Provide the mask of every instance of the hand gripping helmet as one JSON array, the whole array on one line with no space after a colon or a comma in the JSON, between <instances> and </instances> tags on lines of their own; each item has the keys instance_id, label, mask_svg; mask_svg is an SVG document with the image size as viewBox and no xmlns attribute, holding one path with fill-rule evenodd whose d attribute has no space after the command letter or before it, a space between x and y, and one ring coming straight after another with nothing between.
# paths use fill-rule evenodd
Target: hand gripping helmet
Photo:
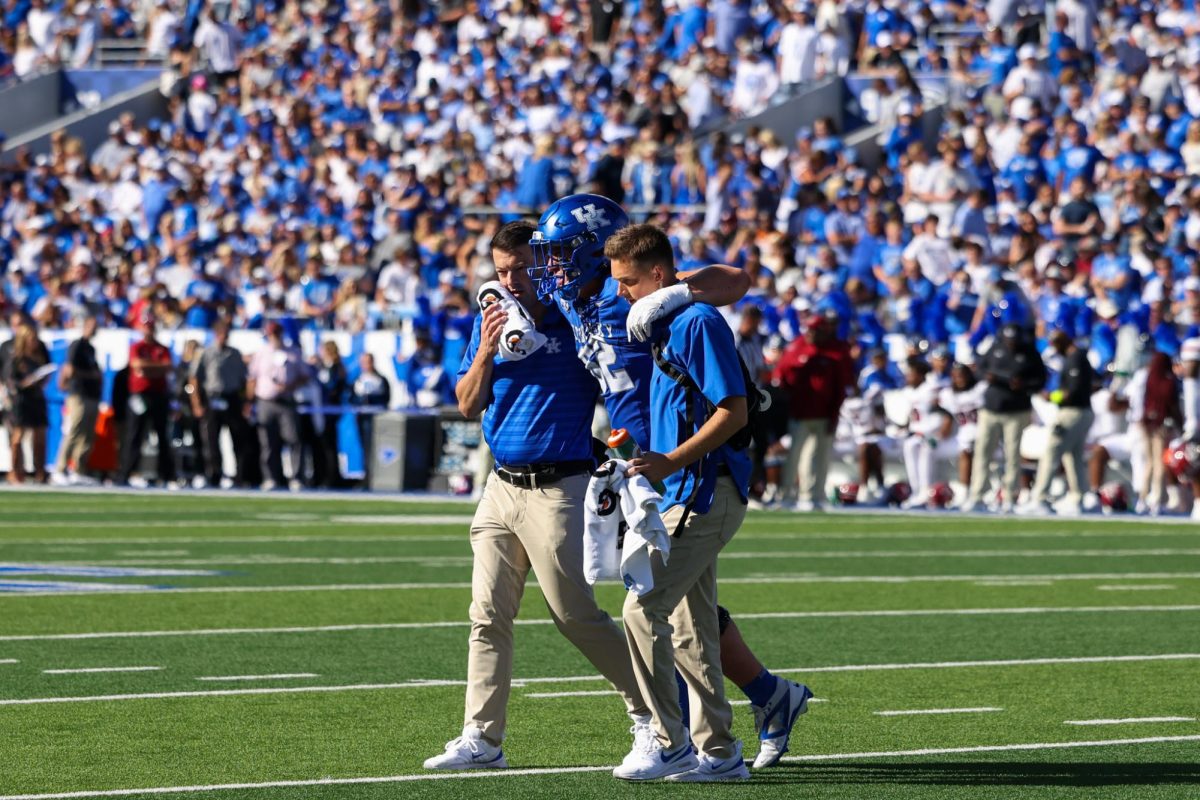
<instances>
[{"instance_id":1,"label":"hand gripping helmet","mask_svg":"<svg viewBox=\"0 0 1200 800\"><path fill-rule=\"evenodd\" d=\"M581 286L602 275L607 263L603 253L607 238L629 223L627 215L618 204L607 198L592 194L576 194L561 199L552 204L541 217L531 243L534 261L531 277L535 281L538 297L548 304L556 294L568 301L576 300Z\"/></svg>"}]
</instances>

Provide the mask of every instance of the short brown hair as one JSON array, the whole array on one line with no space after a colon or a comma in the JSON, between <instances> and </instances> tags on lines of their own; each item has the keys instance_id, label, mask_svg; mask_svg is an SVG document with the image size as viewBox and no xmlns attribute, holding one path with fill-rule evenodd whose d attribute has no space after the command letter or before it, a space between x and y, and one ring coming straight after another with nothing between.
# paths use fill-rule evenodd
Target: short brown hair
<instances>
[{"instance_id":1,"label":"short brown hair","mask_svg":"<svg viewBox=\"0 0 1200 800\"><path fill-rule=\"evenodd\" d=\"M493 237L490 244L490 249L512 254L516 254L521 247L529 245L536 227L533 223L523 220L519 220L508 223L499 229Z\"/></svg>"},{"instance_id":2,"label":"short brown hair","mask_svg":"<svg viewBox=\"0 0 1200 800\"><path fill-rule=\"evenodd\" d=\"M647 269L653 266L662 266L674 270L674 249L665 232L652 224L636 224L620 229L605 242L604 255L608 260L628 260L640 269Z\"/></svg>"}]
</instances>

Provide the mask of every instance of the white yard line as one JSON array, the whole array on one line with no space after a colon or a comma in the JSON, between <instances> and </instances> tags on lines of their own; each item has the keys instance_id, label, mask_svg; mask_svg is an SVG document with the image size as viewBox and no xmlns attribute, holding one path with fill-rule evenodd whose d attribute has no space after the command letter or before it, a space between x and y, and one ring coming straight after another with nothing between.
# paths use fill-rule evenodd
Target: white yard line
<instances>
[{"instance_id":1,"label":"white yard line","mask_svg":"<svg viewBox=\"0 0 1200 800\"><path fill-rule=\"evenodd\" d=\"M105 667L83 668L51 669L41 670L45 674L74 674L107 673L140 672L160 671L165 668L158 666L131 666L127 667Z\"/></svg>"},{"instance_id":2,"label":"white yard line","mask_svg":"<svg viewBox=\"0 0 1200 800\"><path fill-rule=\"evenodd\" d=\"M727 560L792 558L799 559L933 558L1066 558L1149 557L1200 556L1200 548L1143 548L1139 549L1081 549L1009 550L999 549L977 550L951 550L937 549L915 550L842 550L820 551L804 550L782 551L749 551L723 552L720 557Z\"/></svg>"},{"instance_id":3,"label":"white yard line","mask_svg":"<svg viewBox=\"0 0 1200 800\"><path fill-rule=\"evenodd\" d=\"M948 609L869 610L739 613L736 619L743 620L834 618L1018 615L1089 613L1167 613L1200 611L1200 605L1137 605L1132 606L1036 607ZM312 626L145 631L123 631L11 635L0 635L0 641L85 640L90 639L145 638L184 636L251 635L270 634L296 634L388 630L415 630L468 627L469 620L392 623L370 623ZM552 619L515 619L514 625L553 625Z\"/></svg>"},{"instance_id":4,"label":"white yard line","mask_svg":"<svg viewBox=\"0 0 1200 800\"><path fill-rule=\"evenodd\" d=\"M0 659L0 664L8 665L13 664L20 663L18 659Z\"/></svg>"},{"instance_id":5,"label":"white yard line","mask_svg":"<svg viewBox=\"0 0 1200 800\"><path fill-rule=\"evenodd\" d=\"M933 715L999 712L1005 709L998 707L972 707L970 708L953 708L910 710L889 710L872 712L877 716L890 717L919 715Z\"/></svg>"},{"instance_id":6,"label":"white yard line","mask_svg":"<svg viewBox=\"0 0 1200 800\"><path fill-rule=\"evenodd\" d=\"M267 680L277 679L281 680L288 679L299 679L320 677L317 673L280 673L277 674L241 675L221 676L207 676L197 677L196 680L203 681L244 681Z\"/></svg>"},{"instance_id":7,"label":"white yard line","mask_svg":"<svg viewBox=\"0 0 1200 800\"><path fill-rule=\"evenodd\" d=\"M96 584L97 590L81 591L0 591L0 600L16 597L59 597L101 593L116 594L138 593L147 596L163 596L194 593L237 593L335 591L381 591L447 589L470 589L470 582L409 583L359 584L319 584L264 586L212 586L159 589L143 586L125 587L120 584ZM755 585L844 583L848 584L865 583L898 584L933 582L976 582L980 580L1001 580L1023 576L970 575L860 576L778 575L760 575L755 576L720 578L721 585ZM1030 579L1060 581L1058 580L1191 579L1200 578L1200 572L1183 573L1078 573L1026 576ZM21 581L4 581L10 586Z\"/></svg>"},{"instance_id":8,"label":"white yard line","mask_svg":"<svg viewBox=\"0 0 1200 800\"><path fill-rule=\"evenodd\" d=\"M1131 584L1129 585L1100 585L1094 588L1100 591L1148 591L1171 590L1178 588L1174 585L1170 584Z\"/></svg>"},{"instance_id":9,"label":"white yard line","mask_svg":"<svg viewBox=\"0 0 1200 800\"><path fill-rule=\"evenodd\" d=\"M721 555L722 560L760 560L767 562L785 559L817 559L928 558L937 557L960 558L995 558L1120 557L1151 556L1155 557L1192 556L1200 555L1200 549L1143 549L1139 550L1032 550L1018 551L996 550L962 551L937 550L901 551L797 551L727 552ZM472 563L472 555L432 556L359 556L339 557L251 554L247 555L228 555L188 559L137 559L93 560L61 563L65 565L84 564L99 566L236 566L270 565L358 565L404 563L438 563L468 566ZM1009 581L1004 585L1044 585L1045 581Z\"/></svg>"},{"instance_id":10,"label":"white yard line","mask_svg":"<svg viewBox=\"0 0 1200 800\"><path fill-rule=\"evenodd\" d=\"M1192 717L1172 716L1161 716L1157 717L1125 718L1116 719L1066 720L1063 724L1079 726L1093 726L1146 723L1196 722L1196 718Z\"/></svg>"},{"instance_id":11,"label":"white yard line","mask_svg":"<svg viewBox=\"0 0 1200 800\"><path fill-rule=\"evenodd\" d=\"M11 795L0 796L0 800L75 800L81 798L121 797L162 794L182 794L221 791L242 791L258 789L314 787L319 786L382 784L482 778L511 778L533 776L610 772L614 765L590 766L493 770L476 770L464 772L428 772L402 775L335 778L155 787ZM796 762L850 760L869 758L898 758L986 752L1028 751L1200 741L1200 735L1192 736L1169 736L1103 740L1013 744L871 752L819 754L785 757L783 761Z\"/></svg>"},{"instance_id":12,"label":"white yard line","mask_svg":"<svg viewBox=\"0 0 1200 800\"><path fill-rule=\"evenodd\" d=\"M448 679L414 679L405 682L319 686L287 687L268 687L245 689L226 689L206 691L185 691L82 696L0 699L0 706L127 701L153 699L338 692L395 690L466 686L466 680ZM1200 661L1200 653L1183 654L1169 654L991 660L844 665L788 668L770 668L773 673L855 672L986 667L1175 661ZM605 681L600 675L554 676L515 679L511 682L514 687L524 687L537 684L551 684Z\"/></svg>"},{"instance_id":13,"label":"white yard line","mask_svg":"<svg viewBox=\"0 0 1200 800\"><path fill-rule=\"evenodd\" d=\"M991 752L1029 751L1111 746L1122 746L1173 742L1200 741L1200 735L1187 735L1183 736L1165 736L1104 740L1018 744L939 748L925 748L912 750L867 752L840 754L819 754L795 756L786 756L781 760L789 762L807 762L852 759L913 757L933 755L961 754ZM0 800L15 800L12 798L0 798Z\"/></svg>"}]
</instances>

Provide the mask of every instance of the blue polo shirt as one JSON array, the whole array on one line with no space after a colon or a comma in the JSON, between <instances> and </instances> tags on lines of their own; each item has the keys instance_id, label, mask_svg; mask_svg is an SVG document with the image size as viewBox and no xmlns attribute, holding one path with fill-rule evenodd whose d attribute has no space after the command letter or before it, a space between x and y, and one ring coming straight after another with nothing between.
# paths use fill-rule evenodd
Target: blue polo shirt
<instances>
[{"instance_id":1,"label":"blue polo shirt","mask_svg":"<svg viewBox=\"0 0 1200 800\"><path fill-rule=\"evenodd\" d=\"M717 310L710 306L698 303L686 306L655 325L655 336L665 344L663 352L665 359L691 376L706 400L714 406L731 397L745 397L747 391L732 332ZM661 370L655 368L650 382L651 450L667 454L695 434L708 418L707 405L678 385ZM747 452L723 445L701 459L699 483L693 510L702 515L710 510L718 477L718 468L723 464L727 466L742 498L746 499L752 466ZM666 477L662 511L687 502L696 482L696 471L694 466ZM688 402L694 402L693 427L686 427Z\"/></svg>"},{"instance_id":2,"label":"blue polo shirt","mask_svg":"<svg viewBox=\"0 0 1200 800\"><path fill-rule=\"evenodd\" d=\"M548 337L546 343L526 359L512 363L495 358L490 395L482 423L483 435L498 465L511 466L592 459L591 425L597 398L596 383L577 359L571 345L571 328L555 308L549 308L539 330ZM482 316L476 318L471 338L457 374L460 380L468 371L479 348Z\"/></svg>"}]
</instances>

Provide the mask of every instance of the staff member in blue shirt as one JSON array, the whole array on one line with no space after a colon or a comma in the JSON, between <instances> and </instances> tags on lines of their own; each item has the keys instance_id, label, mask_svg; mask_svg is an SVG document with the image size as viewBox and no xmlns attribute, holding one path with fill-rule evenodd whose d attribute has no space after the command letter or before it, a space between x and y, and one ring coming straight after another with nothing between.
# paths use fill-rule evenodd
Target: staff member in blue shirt
<instances>
[{"instance_id":1,"label":"staff member in blue shirt","mask_svg":"<svg viewBox=\"0 0 1200 800\"><path fill-rule=\"evenodd\" d=\"M574 354L571 329L559 311L538 301L527 268L534 262L529 244L534 227L520 220L501 227L491 242L498 280L532 316L539 331L548 338L544 345L522 361L504 362L498 355L499 337L507 319L499 304L488 307L476 323L459 371L456 392L460 411L470 419L483 414L483 435L496 460L472 523L470 536L474 558L464 733L446 745L445 752L423 762L426 769L507 768L502 749L512 674L513 626L528 573L532 567L557 627L618 690L634 723L635 745L653 739L649 714L633 672L624 634L598 605L583 573L584 498L594 464L590 426L598 394L596 383Z\"/></svg>"},{"instance_id":2,"label":"staff member in blue shirt","mask_svg":"<svg viewBox=\"0 0 1200 800\"><path fill-rule=\"evenodd\" d=\"M631 474L643 474L650 480L664 482L663 521L673 534L668 562L652 557L654 587L644 595L627 594L623 617L639 685L650 708L657 737L650 750L633 752L613 774L627 780L671 779L689 781L735 780L749 778L740 743L731 732L732 712L724 693L717 612L716 558L744 520L751 463L746 452L732 449L725 442L748 423L747 390L731 330L713 306L690 303L654 323L653 339L661 348L661 356L693 382L694 389L686 389L659 368L654 371L650 386L651 451L631 461ZM633 302L677 281L672 246L665 233L651 225L633 225L616 232L606 241L604 253L623 296ZM681 718L675 668L688 684L691 709L691 739ZM693 643L676 650L672 639ZM699 752L699 761L692 751L693 741Z\"/></svg>"}]
</instances>

